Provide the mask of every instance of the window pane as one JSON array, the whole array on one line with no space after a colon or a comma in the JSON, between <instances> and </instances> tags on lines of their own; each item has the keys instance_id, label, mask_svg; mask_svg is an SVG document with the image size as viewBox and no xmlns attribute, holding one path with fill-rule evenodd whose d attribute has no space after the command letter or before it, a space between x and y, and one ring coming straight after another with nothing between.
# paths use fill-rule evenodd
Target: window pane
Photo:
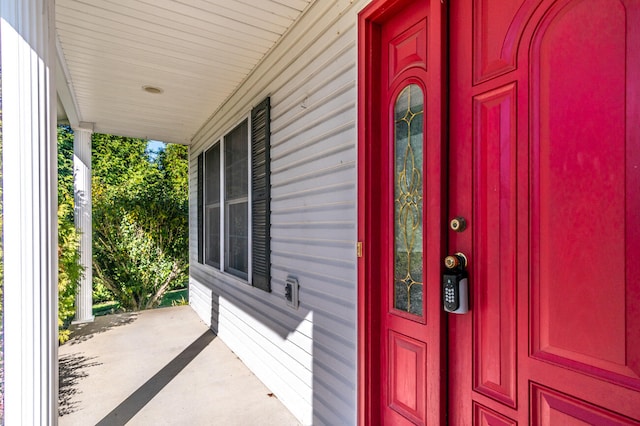
<instances>
[{"instance_id":1,"label":"window pane","mask_svg":"<svg viewBox=\"0 0 640 426\"><path fill-rule=\"evenodd\" d=\"M226 211L226 228L227 234L226 238L225 269L237 276L247 279L248 275L248 202L246 201L229 204Z\"/></svg>"},{"instance_id":2,"label":"window pane","mask_svg":"<svg viewBox=\"0 0 640 426\"><path fill-rule=\"evenodd\" d=\"M245 121L228 134L224 139L225 163L225 199L230 200L247 196L248 192L248 135L247 122Z\"/></svg>"},{"instance_id":3,"label":"window pane","mask_svg":"<svg viewBox=\"0 0 640 426\"><path fill-rule=\"evenodd\" d=\"M206 211L206 264L219 268L220 266L220 206L219 205L207 206Z\"/></svg>"},{"instance_id":4,"label":"window pane","mask_svg":"<svg viewBox=\"0 0 640 426\"><path fill-rule=\"evenodd\" d=\"M423 313L423 230L422 226L423 208L423 194L422 190L423 172L423 93L418 85L409 85L399 94L395 107L395 123L394 224L395 241L394 260L394 308L422 317Z\"/></svg>"},{"instance_id":5,"label":"window pane","mask_svg":"<svg viewBox=\"0 0 640 426\"><path fill-rule=\"evenodd\" d=\"M205 245L205 263L220 268L220 145L217 144L206 152L204 161L205 165L205 189L204 193L205 213L205 229L204 233Z\"/></svg>"},{"instance_id":6,"label":"window pane","mask_svg":"<svg viewBox=\"0 0 640 426\"><path fill-rule=\"evenodd\" d=\"M205 173L206 177L205 182L205 204L219 203L220 199L220 145L218 143L212 148L205 152Z\"/></svg>"}]
</instances>

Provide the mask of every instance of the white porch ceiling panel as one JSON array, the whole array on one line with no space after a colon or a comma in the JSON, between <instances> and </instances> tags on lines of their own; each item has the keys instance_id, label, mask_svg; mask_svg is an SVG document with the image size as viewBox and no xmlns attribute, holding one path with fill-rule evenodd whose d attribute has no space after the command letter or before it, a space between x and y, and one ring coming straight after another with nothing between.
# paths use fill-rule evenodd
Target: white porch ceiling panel
<instances>
[{"instance_id":1,"label":"white porch ceiling panel","mask_svg":"<svg viewBox=\"0 0 640 426\"><path fill-rule=\"evenodd\" d=\"M60 97L66 111L74 107L78 121L93 122L97 132L152 139L186 144L212 113L219 108L299 17L312 0L56 0L56 20L59 54L63 76L57 80L66 83L65 92L71 96ZM162 88L162 94L153 94L143 90L144 85Z\"/></svg>"}]
</instances>

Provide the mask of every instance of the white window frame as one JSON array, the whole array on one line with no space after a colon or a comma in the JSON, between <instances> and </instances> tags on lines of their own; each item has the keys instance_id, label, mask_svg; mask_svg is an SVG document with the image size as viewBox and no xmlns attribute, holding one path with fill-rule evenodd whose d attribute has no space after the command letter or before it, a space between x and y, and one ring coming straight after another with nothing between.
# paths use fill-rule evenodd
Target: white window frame
<instances>
[{"instance_id":1,"label":"white window frame","mask_svg":"<svg viewBox=\"0 0 640 426\"><path fill-rule=\"evenodd\" d=\"M219 165L220 179L220 187L218 188L220 195L220 220L219 224L220 246L220 251L219 268L206 263L205 261L204 265L213 270L218 271L252 285L252 217L251 213L252 197L252 167L252 155L251 136L252 132L251 123L251 115L250 113L239 120L225 131L222 136L217 139L203 150L204 154L218 143L220 151ZM227 201L225 195L225 184L226 180L225 165L225 144L227 135L246 121L247 127L247 195L246 199L247 209L247 277L242 277L235 273L230 272L226 265L227 241L228 234L226 218L227 214ZM204 219L202 237L207 238L208 221L206 219L206 203L203 203L203 210ZM203 178L204 191L206 194L206 178L207 174L206 165L206 161L203 161L203 166L204 180ZM207 241L205 240L203 246L205 260L208 258L207 253Z\"/></svg>"}]
</instances>

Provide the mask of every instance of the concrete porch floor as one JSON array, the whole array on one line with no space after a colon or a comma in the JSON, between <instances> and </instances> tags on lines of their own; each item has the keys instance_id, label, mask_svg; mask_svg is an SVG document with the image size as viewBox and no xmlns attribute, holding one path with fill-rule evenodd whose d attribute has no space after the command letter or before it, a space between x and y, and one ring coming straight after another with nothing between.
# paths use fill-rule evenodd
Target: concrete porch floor
<instances>
[{"instance_id":1,"label":"concrete porch floor","mask_svg":"<svg viewBox=\"0 0 640 426\"><path fill-rule=\"evenodd\" d=\"M60 425L299 425L294 417L247 368L225 344L210 331L189 306L175 307L97 317L93 323L73 325L71 339L59 348L60 375Z\"/></svg>"}]
</instances>

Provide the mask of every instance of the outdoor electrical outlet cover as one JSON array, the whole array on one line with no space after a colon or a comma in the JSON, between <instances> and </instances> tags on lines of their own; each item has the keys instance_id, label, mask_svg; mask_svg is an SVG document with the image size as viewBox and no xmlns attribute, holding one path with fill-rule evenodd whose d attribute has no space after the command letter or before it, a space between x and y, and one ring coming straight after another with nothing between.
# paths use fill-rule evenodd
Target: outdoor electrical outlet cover
<instances>
[{"instance_id":1,"label":"outdoor electrical outlet cover","mask_svg":"<svg viewBox=\"0 0 640 426\"><path fill-rule=\"evenodd\" d=\"M288 276L286 280L285 287L285 297L287 305L295 309L298 309L299 303L299 285L298 280L294 277Z\"/></svg>"}]
</instances>

